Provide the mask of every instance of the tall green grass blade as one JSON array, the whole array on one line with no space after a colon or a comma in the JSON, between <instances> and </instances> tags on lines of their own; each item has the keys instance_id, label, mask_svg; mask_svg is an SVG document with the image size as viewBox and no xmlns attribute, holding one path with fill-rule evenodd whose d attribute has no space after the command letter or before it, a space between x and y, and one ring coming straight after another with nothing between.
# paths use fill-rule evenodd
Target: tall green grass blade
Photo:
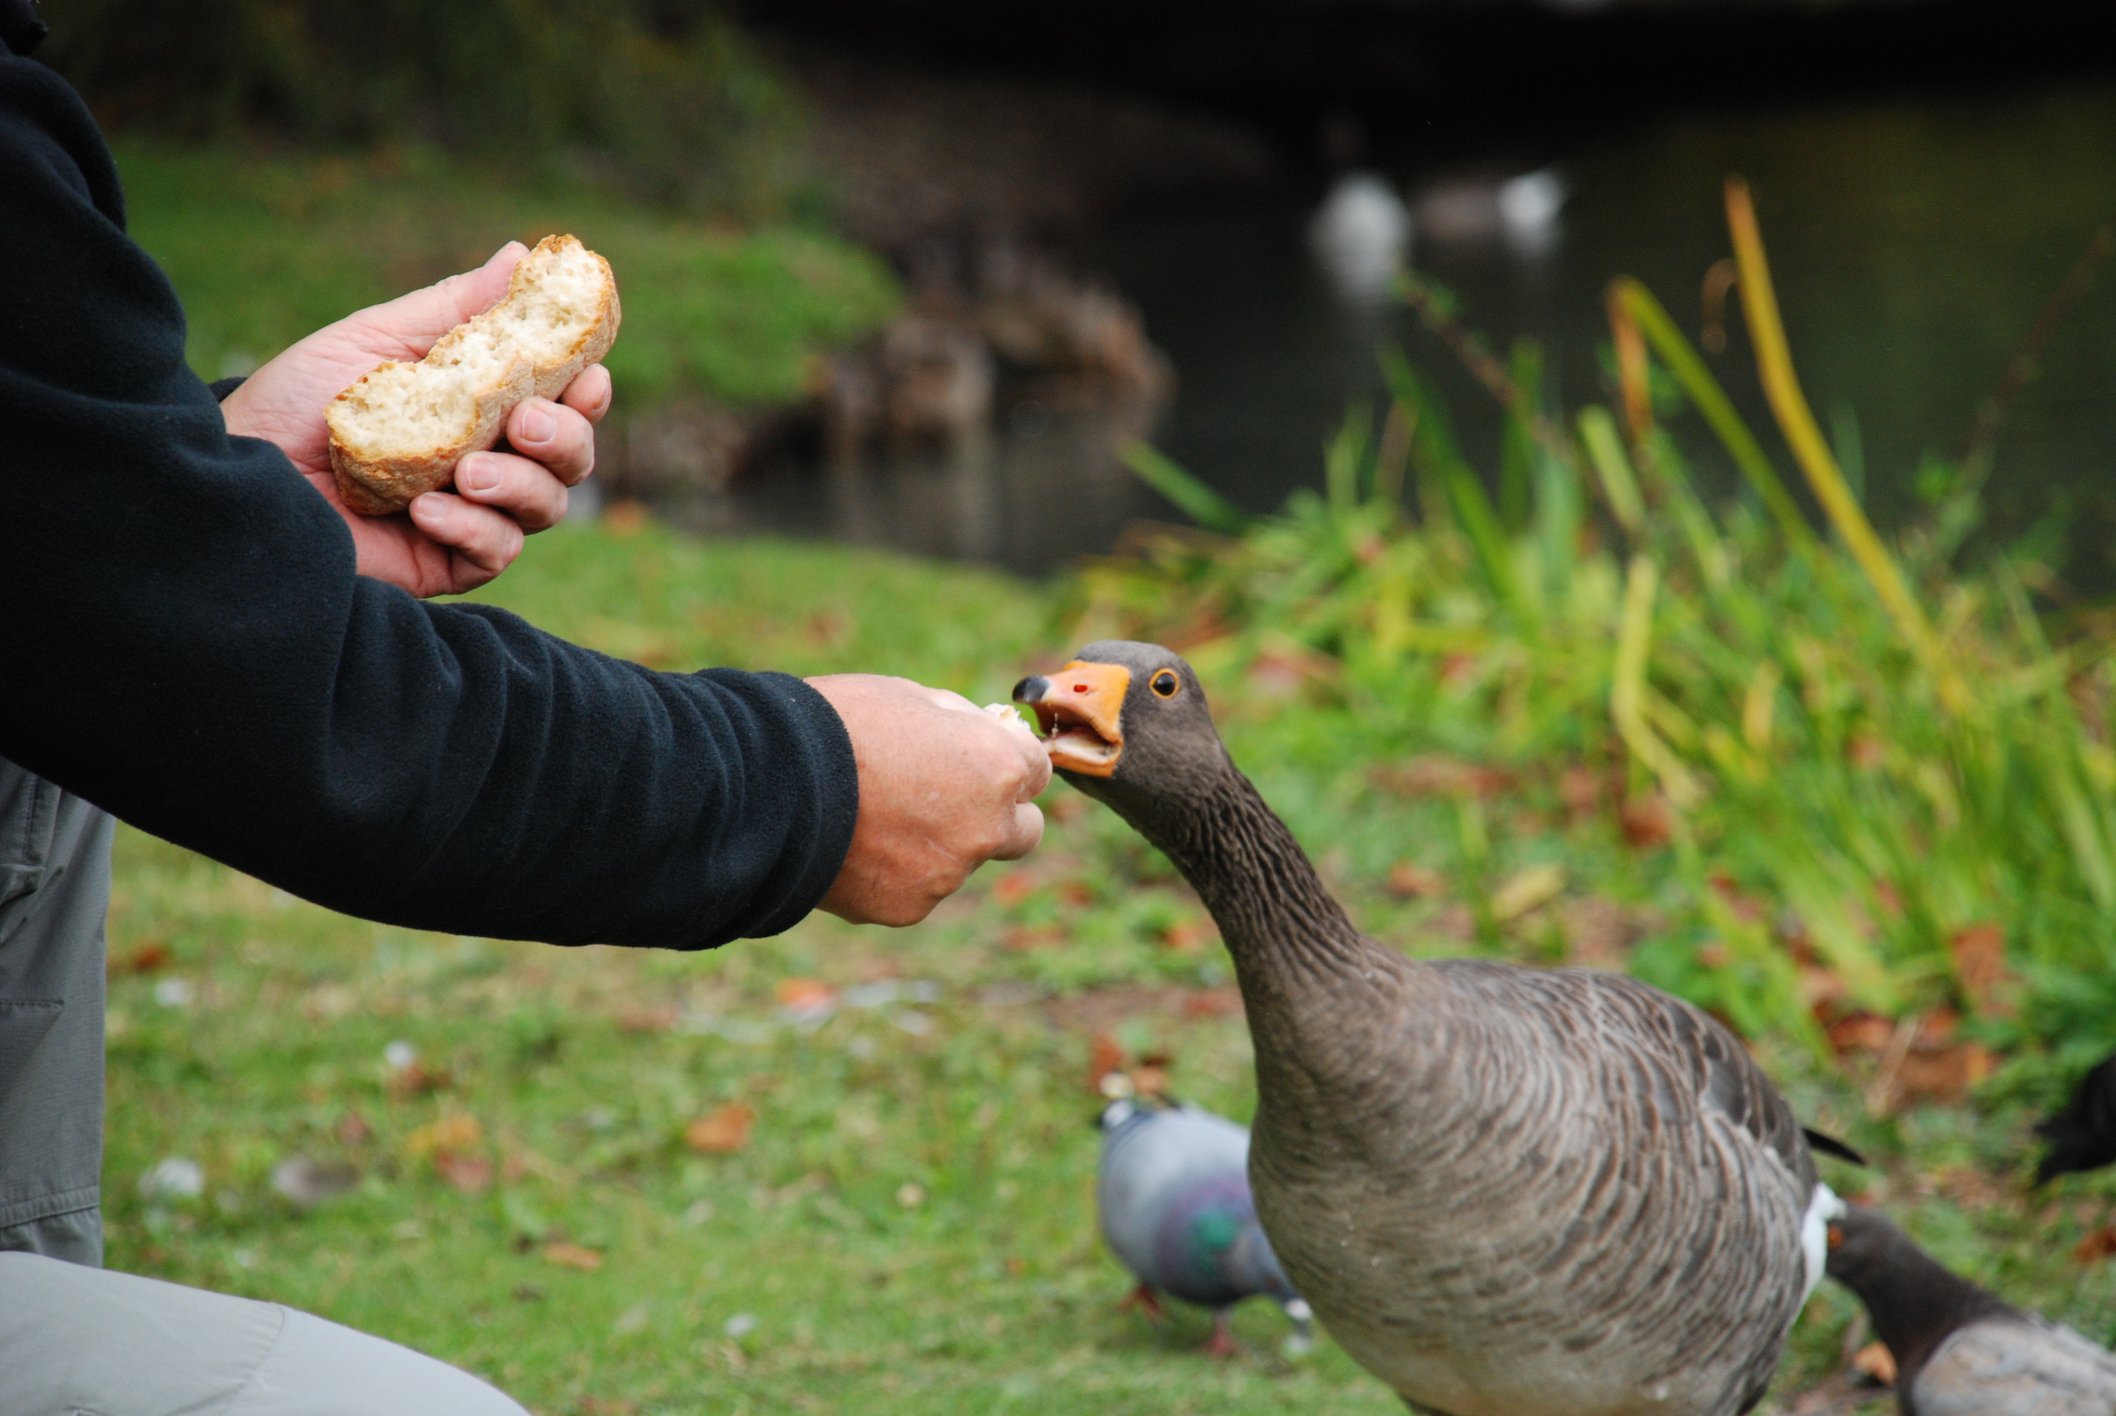
<instances>
[{"instance_id":1,"label":"tall green grass blade","mask_svg":"<svg viewBox=\"0 0 2116 1416\"><path fill-rule=\"evenodd\" d=\"M1627 534L1635 538L1643 531L1646 512L1636 477L1619 439L1614 421L1606 409L1594 405L1581 411L1577 421L1582 442L1612 514Z\"/></svg>"},{"instance_id":2,"label":"tall green grass blade","mask_svg":"<svg viewBox=\"0 0 2116 1416\"><path fill-rule=\"evenodd\" d=\"M1377 356L1388 389L1411 423L1409 463L1418 484L1420 509L1428 523L1436 527L1451 524L1451 498L1448 491L1449 476L1456 468L1466 468L1444 402L1398 347L1385 347Z\"/></svg>"},{"instance_id":3,"label":"tall green grass blade","mask_svg":"<svg viewBox=\"0 0 2116 1416\"><path fill-rule=\"evenodd\" d=\"M1815 496L1936 685L1942 703L1953 712L1965 702L1963 684L1945 658L1939 640L1895 562L1850 491L1816 423L1794 371L1753 206L1746 184L1731 177L1726 186L1727 214L1740 273L1739 289L1763 385L1780 427Z\"/></svg>"},{"instance_id":4,"label":"tall green grass blade","mask_svg":"<svg viewBox=\"0 0 2116 1416\"><path fill-rule=\"evenodd\" d=\"M1501 524L1511 533L1518 533L1528 526L1537 450L1534 423L1540 409L1543 359L1539 344L1526 339L1516 342L1509 365L1509 376L1515 395L1504 422L1499 468L1497 510Z\"/></svg>"},{"instance_id":5,"label":"tall green grass blade","mask_svg":"<svg viewBox=\"0 0 2116 1416\"><path fill-rule=\"evenodd\" d=\"M1325 450L1325 496L1331 511L1340 519L1350 516L1360 502L1372 462L1370 445L1371 411L1365 404L1354 404Z\"/></svg>"},{"instance_id":6,"label":"tall green grass blade","mask_svg":"<svg viewBox=\"0 0 2116 1416\"><path fill-rule=\"evenodd\" d=\"M1457 463L1446 475L1444 485L1456 523L1470 542L1477 563L1493 596L1522 615L1532 614L1512 562L1511 547L1485 489L1467 467Z\"/></svg>"},{"instance_id":7,"label":"tall green grass blade","mask_svg":"<svg viewBox=\"0 0 2116 1416\"><path fill-rule=\"evenodd\" d=\"M1146 443L1134 440L1126 443L1119 451L1123 461L1139 478L1205 529L1238 535L1252 524L1253 518L1199 479Z\"/></svg>"},{"instance_id":8,"label":"tall green grass blade","mask_svg":"<svg viewBox=\"0 0 2116 1416\"><path fill-rule=\"evenodd\" d=\"M1794 546L1807 547L1815 543L1813 531L1751 432L1701 358L1645 286L1628 277L1615 282L1616 297L1635 320L1648 341L1690 401L1713 430L1743 476Z\"/></svg>"},{"instance_id":9,"label":"tall green grass blade","mask_svg":"<svg viewBox=\"0 0 2116 1416\"><path fill-rule=\"evenodd\" d=\"M1646 670L1651 647L1653 606L1658 584L1658 570L1652 559L1641 552L1629 559L1610 693L1610 709L1617 731L1635 758L1657 777L1676 806L1688 806L1703 794L1693 774L1654 731L1647 719Z\"/></svg>"}]
</instances>

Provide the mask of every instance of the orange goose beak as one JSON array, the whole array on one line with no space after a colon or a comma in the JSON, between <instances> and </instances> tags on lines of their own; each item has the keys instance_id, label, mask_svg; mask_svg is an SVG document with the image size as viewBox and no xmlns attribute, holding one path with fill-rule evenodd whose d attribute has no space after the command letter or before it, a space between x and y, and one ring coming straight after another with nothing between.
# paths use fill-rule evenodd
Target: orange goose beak
<instances>
[{"instance_id":1,"label":"orange goose beak","mask_svg":"<svg viewBox=\"0 0 2116 1416\"><path fill-rule=\"evenodd\" d=\"M1130 671L1120 666L1074 660L1054 675L1024 678L1013 690L1013 699L1034 711L1046 741L1046 748L1055 769L1086 776L1107 777L1113 773L1124 749L1120 714L1130 681Z\"/></svg>"}]
</instances>

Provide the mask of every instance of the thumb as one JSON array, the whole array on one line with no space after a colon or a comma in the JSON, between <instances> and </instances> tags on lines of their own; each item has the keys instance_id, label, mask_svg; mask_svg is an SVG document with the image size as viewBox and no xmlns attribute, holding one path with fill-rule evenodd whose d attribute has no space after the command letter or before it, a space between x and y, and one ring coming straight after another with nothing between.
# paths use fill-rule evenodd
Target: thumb
<instances>
[{"instance_id":1,"label":"thumb","mask_svg":"<svg viewBox=\"0 0 2116 1416\"><path fill-rule=\"evenodd\" d=\"M506 294L514 268L528 251L521 241L510 241L474 270L450 276L434 284L367 310L366 318L411 348L413 357L423 356L436 340L462 322L490 307Z\"/></svg>"}]
</instances>

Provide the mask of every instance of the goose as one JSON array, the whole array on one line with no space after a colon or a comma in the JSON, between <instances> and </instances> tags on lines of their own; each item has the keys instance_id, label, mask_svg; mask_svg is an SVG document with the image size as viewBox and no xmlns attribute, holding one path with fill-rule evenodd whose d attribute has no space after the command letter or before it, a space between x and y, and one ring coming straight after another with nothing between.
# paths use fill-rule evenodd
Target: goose
<instances>
[{"instance_id":1,"label":"goose","mask_svg":"<svg viewBox=\"0 0 2116 1416\"><path fill-rule=\"evenodd\" d=\"M1827 1273L1859 1296L1897 1363L1896 1388L1903 1416L2116 1416L2116 1357L2075 1331L2013 1306L1946 1269L1880 1212L1858 1205L1828 1226Z\"/></svg>"},{"instance_id":2,"label":"goose","mask_svg":"<svg viewBox=\"0 0 2116 1416\"><path fill-rule=\"evenodd\" d=\"M1280 1262L1327 1331L1355 1360L1428 1416L1734 1416L1755 1406L1772 1377L1791 1323L1823 1271L1826 1221L1841 1212L1787 1103L1729 1031L1695 1007L1625 976L1584 970L1535 970L1476 960L1416 960L1361 933L1329 893L1296 840L1226 753L1194 670L1168 648L1108 640L1089 645L1058 673L1021 680L1012 696L1035 713L1055 769L1164 852L1206 903L1230 952L1253 1041L1258 1098L1249 1164L1256 1209Z\"/></svg>"},{"instance_id":3,"label":"goose","mask_svg":"<svg viewBox=\"0 0 2116 1416\"><path fill-rule=\"evenodd\" d=\"M1098 1223L1107 1245L1138 1284L1131 1299L1157 1315L1162 1292L1213 1311L1214 1328L1205 1350L1215 1356L1233 1356L1237 1350L1229 1323L1232 1308L1246 1298L1263 1294L1278 1302L1295 1324L1294 1348L1308 1346L1313 1317L1285 1275L1256 1218L1247 1175L1248 1131L1237 1123L1194 1105L1119 1097L1106 1105L1098 1121L1102 1134L1096 1192Z\"/></svg>"},{"instance_id":4,"label":"goose","mask_svg":"<svg viewBox=\"0 0 2116 1416\"><path fill-rule=\"evenodd\" d=\"M2035 1184L2045 1184L2060 1174L2089 1171L2116 1162L2116 1055L2111 1055L2091 1069L2082 1079L2064 1107L2038 1123L2036 1131L2049 1145L2038 1163Z\"/></svg>"},{"instance_id":5,"label":"goose","mask_svg":"<svg viewBox=\"0 0 2116 1416\"><path fill-rule=\"evenodd\" d=\"M1561 212L1572 193L1570 183L1556 166L1548 166L1507 176L1483 172L1458 172L1435 177L1416 190L1408 200L1411 217L1421 234L1437 243L1476 247L1502 246L1520 257L1544 256L1554 249L1560 236Z\"/></svg>"},{"instance_id":6,"label":"goose","mask_svg":"<svg viewBox=\"0 0 2116 1416\"><path fill-rule=\"evenodd\" d=\"M1405 203L1388 180L1371 171L1353 170L1340 174L1309 219L1307 231L1311 251L1341 298L1354 305L1372 305L1389 297L1412 240L1412 226Z\"/></svg>"}]
</instances>

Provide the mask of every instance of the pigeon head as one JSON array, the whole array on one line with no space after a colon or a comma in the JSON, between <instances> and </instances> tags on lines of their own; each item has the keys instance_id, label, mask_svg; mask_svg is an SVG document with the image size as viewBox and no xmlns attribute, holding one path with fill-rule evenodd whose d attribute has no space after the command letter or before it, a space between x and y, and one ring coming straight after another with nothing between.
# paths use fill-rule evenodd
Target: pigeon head
<instances>
[{"instance_id":1,"label":"pigeon head","mask_svg":"<svg viewBox=\"0 0 2116 1416\"><path fill-rule=\"evenodd\" d=\"M1085 646L1072 661L1053 674L1024 678L1014 689L1013 698L1036 713L1054 769L1069 782L1142 827L1159 814L1157 804L1191 786L1212 781L1228 770L1228 757L1214 727L1206 698L1190 665L1172 651L1157 645L1131 641L1102 641Z\"/></svg>"},{"instance_id":2,"label":"pigeon head","mask_svg":"<svg viewBox=\"0 0 2116 1416\"><path fill-rule=\"evenodd\" d=\"M1901 1229L1876 1210L1853 1206L1841 1217L1828 1224L1826 1273L1865 1298L1883 1289L1890 1278L1901 1271L1907 1257L1917 1253L1915 1245Z\"/></svg>"}]
</instances>

